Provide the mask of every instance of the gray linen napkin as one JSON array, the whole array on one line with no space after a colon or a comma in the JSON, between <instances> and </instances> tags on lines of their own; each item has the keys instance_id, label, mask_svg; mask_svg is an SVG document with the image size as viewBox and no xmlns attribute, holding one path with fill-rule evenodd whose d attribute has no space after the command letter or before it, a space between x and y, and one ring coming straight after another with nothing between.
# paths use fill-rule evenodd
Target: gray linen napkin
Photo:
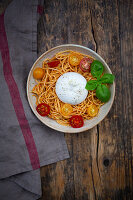
<instances>
[{"instance_id":1,"label":"gray linen napkin","mask_svg":"<svg viewBox=\"0 0 133 200\"><path fill-rule=\"evenodd\" d=\"M38 0L13 0L6 9L5 13L0 16L0 95L0 166L0 199L5 200L19 200L31 200L39 198L41 195L40 170L39 171L40 166L46 165L68 158L69 156L66 143L64 138L64 134L53 130L43 124L35 117L30 108L27 100L26 91L26 83L28 74L33 63L37 57L37 24L38 16L37 12Z\"/></svg>"}]
</instances>

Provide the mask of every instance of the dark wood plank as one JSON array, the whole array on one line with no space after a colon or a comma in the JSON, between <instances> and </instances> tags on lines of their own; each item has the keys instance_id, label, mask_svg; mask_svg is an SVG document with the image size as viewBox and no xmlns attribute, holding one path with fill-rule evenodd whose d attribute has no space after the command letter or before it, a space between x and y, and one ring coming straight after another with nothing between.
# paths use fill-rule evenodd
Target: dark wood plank
<instances>
[{"instance_id":1,"label":"dark wood plank","mask_svg":"<svg viewBox=\"0 0 133 200\"><path fill-rule=\"evenodd\" d=\"M113 72L116 76L116 94L115 101L113 107L111 111L104 121L100 124L99 129L100 136L101 150L99 147L99 152L105 149L103 155L110 161L110 165L107 170L107 174L103 172L102 180L106 182L106 185L104 185L105 197L109 197L112 199L132 199L132 158L132 128L133 118L132 113L131 94L133 94L131 90L131 81L132 67L132 59L131 52L133 45L133 32L131 28L132 27L133 11L133 3L130 1L120 1L118 5L116 1L108 1L104 3L104 7L98 0L96 5L95 1L94 18L94 30L97 34L95 36L98 46L98 52L106 61L109 65ZM101 166L100 171L105 172L103 166ZM102 39L98 36L103 34ZM130 56L125 55L130 52ZM130 39L128 42L127 34Z\"/></svg>"}]
</instances>

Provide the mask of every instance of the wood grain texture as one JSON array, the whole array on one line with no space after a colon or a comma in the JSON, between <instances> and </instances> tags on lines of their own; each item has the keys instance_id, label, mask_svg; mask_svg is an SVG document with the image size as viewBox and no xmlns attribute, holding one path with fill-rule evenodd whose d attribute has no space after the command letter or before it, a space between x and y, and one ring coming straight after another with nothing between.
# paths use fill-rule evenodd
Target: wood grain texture
<instances>
[{"instance_id":1,"label":"wood grain texture","mask_svg":"<svg viewBox=\"0 0 133 200\"><path fill-rule=\"evenodd\" d=\"M39 33L38 36L38 53L40 54L54 46L62 44L71 43L80 44L90 48L98 52L103 57L110 67L116 78L116 94L115 101L111 110L107 117L96 127L86 132L79 134L66 134L65 136L70 154L70 159L63 161L41 168L42 185L43 195L41 199L50 200L56 199L67 200L120 200L133 199L133 169L132 154L133 136L132 132L133 126L133 111L132 102L133 92L132 93L133 70L133 1L116 0L112 1L97 0L89 1L82 0L78 1L74 0L59 1L59 0L44 1L44 13L38 24Z\"/></svg>"}]
</instances>

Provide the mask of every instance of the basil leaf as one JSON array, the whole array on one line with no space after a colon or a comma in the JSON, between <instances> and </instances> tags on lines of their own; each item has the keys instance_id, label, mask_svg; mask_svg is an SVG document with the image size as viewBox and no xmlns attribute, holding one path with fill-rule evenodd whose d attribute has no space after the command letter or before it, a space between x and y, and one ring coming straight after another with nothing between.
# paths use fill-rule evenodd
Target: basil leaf
<instances>
[{"instance_id":1,"label":"basil leaf","mask_svg":"<svg viewBox=\"0 0 133 200\"><path fill-rule=\"evenodd\" d=\"M88 81L85 88L88 90L95 90L97 86L98 83L97 80L92 80Z\"/></svg>"},{"instance_id":2,"label":"basil leaf","mask_svg":"<svg viewBox=\"0 0 133 200\"><path fill-rule=\"evenodd\" d=\"M96 60L94 60L91 65L91 73L93 77L99 78L103 72L104 69L103 65L100 61Z\"/></svg>"},{"instance_id":3,"label":"basil leaf","mask_svg":"<svg viewBox=\"0 0 133 200\"><path fill-rule=\"evenodd\" d=\"M99 81L102 83L108 83L112 84L115 78L116 77L112 74L104 74L100 79Z\"/></svg>"},{"instance_id":4,"label":"basil leaf","mask_svg":"<svg viewBox=\"0 0 133 200\"><path fill-rule=\"evenodd\" d=\"M101 84L99 85L98 86L96 90L96 97L103 102L107 102L110 98L111 95L110 91L107 86Z\"/></svg>"}]
</instances>

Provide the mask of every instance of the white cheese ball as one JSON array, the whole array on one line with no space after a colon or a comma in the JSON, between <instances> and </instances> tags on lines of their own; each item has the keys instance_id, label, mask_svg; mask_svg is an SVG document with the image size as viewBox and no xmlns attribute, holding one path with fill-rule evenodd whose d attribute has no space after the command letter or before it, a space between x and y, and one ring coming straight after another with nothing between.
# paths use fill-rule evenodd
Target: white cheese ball
<instances>
[{"instance_id":1,"label":"white cheese ball","mask_svg":"<svg viewBox=\"0 0 133 200\"><path fill-rule=\"evenodd\" d=\"M79 104L85 100L88 94L88 90L85 89L86 84L87 82L86 80L81 74L73 72L68 72L59 77L59 78L56 83L56 93L58 97L62 102L67 103L72 105L76 105Z\"/></svg>"}]
</instances>

